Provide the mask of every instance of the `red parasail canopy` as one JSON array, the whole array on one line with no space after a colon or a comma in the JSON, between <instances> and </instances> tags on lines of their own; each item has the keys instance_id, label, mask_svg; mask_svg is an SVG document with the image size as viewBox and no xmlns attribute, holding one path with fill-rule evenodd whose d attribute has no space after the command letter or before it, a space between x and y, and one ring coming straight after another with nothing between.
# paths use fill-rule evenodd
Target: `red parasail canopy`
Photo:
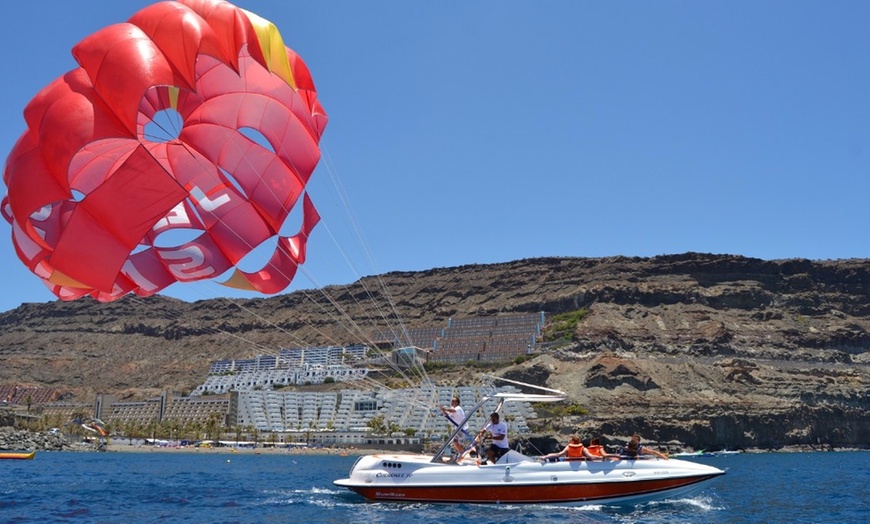
<instances>
[{"instance_id":1,"label":"red parasail canopy","mask_svg":"<svg viewBox=\"0 0 870 524\"><path fill-rule=\"evenodd\" d=\"M131 292L148 297L173 283L215 278L233 268L250 251L268 240L276 246L270 261L259 271L250 274L236 269L225 285L273 294L286 288L305 259L305 243L320 217L304 190L320 157L319 142L327 120L306 65L285 43L274 24L221 0L182 0L157 3L141 10L127 22L106 27L83 39L72 51L79 66L51 83L36 95L23 111L27 127L7 158L3 179L9 189L0 210L12 227L13 244L19 257L60 299L69 300L85 296L108 302ZM285 238L279 231L296 204L302 205L303 222L297 234ZM152 132L170 115L182 123L179 131L154 137ZM185 242L167 247L164 232L189 229Z\"/></svg>"}]
</instances>

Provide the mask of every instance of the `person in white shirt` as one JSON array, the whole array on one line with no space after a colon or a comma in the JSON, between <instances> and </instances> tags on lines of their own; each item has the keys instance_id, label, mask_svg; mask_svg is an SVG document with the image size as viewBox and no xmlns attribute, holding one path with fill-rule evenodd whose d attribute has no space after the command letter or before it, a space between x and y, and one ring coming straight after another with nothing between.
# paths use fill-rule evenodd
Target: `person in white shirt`
<instances>
[{"instance_id":1,"label":"person in white shirt","mask_svg":"<svg viewBox=\"0 0 870 524\"><path fill-rule=\"evenodd\" d=\"M494 412L490 416L490 422L479 432L478 439L483 440L488 430L490 434L491 443L486 451L489 462L494 463L509 450L509 444L507 436L508 429L506 423L501 421L499 414Z\"/></svg>"},{"instance_id":2,"label":"person in white shirt","mask_svg":"<svg viewBox=\"0 0 870 524\"><path fill-rule=\"evenodd\" d=\"M451 407L441 406L441 411L453 421L454 426L458 427L462 424L466 417L464 410L460 404L460 399L457 397L453 397L451 403ZM470 439L468 432L468 424L462 425L462 430L456 436L453 441L454 449L459 453L464 452L467 444Z\"/></svg>"}]
</instances>

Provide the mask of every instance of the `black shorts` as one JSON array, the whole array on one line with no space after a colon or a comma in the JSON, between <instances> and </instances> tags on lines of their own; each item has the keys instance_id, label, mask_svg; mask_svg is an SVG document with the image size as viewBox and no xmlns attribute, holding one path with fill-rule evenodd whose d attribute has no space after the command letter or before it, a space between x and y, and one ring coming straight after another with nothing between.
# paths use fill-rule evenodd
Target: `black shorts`
<instances>
[{"instance_id":1,"label":"black shorts","mask_svg":"<svg viewBox=\"0 0 870 524\"><path fill-rule=\"evenodd\" d=\"M492 453L493 457L493 462L498 461L500 457L501 457L509 451L509 448L504 448L494 445L490 445L489 449Z\"/></svg>"}]
</instances>

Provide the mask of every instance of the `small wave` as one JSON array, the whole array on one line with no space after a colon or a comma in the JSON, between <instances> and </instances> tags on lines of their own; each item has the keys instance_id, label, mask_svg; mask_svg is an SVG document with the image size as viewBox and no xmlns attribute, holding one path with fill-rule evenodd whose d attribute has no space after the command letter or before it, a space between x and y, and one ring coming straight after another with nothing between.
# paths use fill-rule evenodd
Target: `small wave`
<instances>
[{"instance_id":1,"label":"small wave","mask_svg":"<svg viewBox=\"0 0 870 524\"><path fill-rule=\"evenodd\" d=\"M585 512L594 511L600 511L604 508L604 504L588 504L590 505L577 506L573 506L561 507L567 509L571 511L581 511Z\"/></svg>"},{"instance_id":2,"label":"small wave","mask_svg":"<svg viewBox=\"0 0 870 524\"><path fill-rule=\"evenodd\" d=\"M322 507L332 509L346 507L352 507L358 505L351 502L338 502L334 499L314 499L314 500L305 501L312 506L318 507Z\"/></svg>"},{"instance_id":3,"label":"small wave","mask_svg":"<svg viewBox=\"0 0 870 524\"><path fill-rule=\"evenodd\" d=\"M715 505L713 498L705 495L706 496L699 496L675 499L670 499L659 501L652 501L647 504L651 506L662 505L684 504L692 506L705 511L718 511L726 508Z\"/></svg>"},{"instance_id":4,"label":"small wave","mask_svg":"<svg viewBox=\"0 0 870 524\"><path fill-rule=\"evenodd\" d=\"M328 488L314 487L309 488L282 490L268 490L263 492L267 494L299 494L303 495L310 494L323 494L332 495L346 492L345 490L341 490Z\"/></svg>"},{"instance_id":5,"label":"small wave","mask_svg":"<svg viewBox=\"0 0 870 524\"><path fill-rule=\"evenodd\" d=\"M697 507L706 511L716 511L725 509L724 506L716 505L712 497L706 496L700 496L696 497L681 500L680 501Z\"/></svg>"},{"instance_id":6,"label":"small wave","mask_svg":"<svg viewBox=\"0 0 870 524\"><path fill-rule=\"evenodd\" d=\"M328 494L332 495L333 494L346 493L346 490L343 490L327 488L312 487L309 492L316 494Z\"/></svg>"},{"instance_id":7,"label":"small wave","mask_svg":"<svg viewBox=\"0 0 870 524\"><path fill-rule=\"evenodd\" d=\"M541 503L521 504L499 503L486 507L499 510L515 511L518 510L526 511L538 509L543 510L550 510L563 511L567 510L574 511L600 511L604 506L600 504L574 505L568 504Z\"/></svg>"},{"instance_id":8,"label":"small wave","mask_svg":"<svg viewBox=\"0 0 870 524\"><path fill-rule=\"evenodd\" d=\"M266 495L285 497L293 497L297 498L301 496L316 495L339 495L347 492L343 490L339 490L327 488L311 487L313 488L301 489L277 490L266 490L262 492Z\"/></svg>"},{"instance_id":9,"label":"small wave","mask_svg":"<svg viewBox=\"0 0 870 524\"><path fill-rule=\"evenodd\" d=\"M297 505L319 507L332 509L357 505L365 501L355 494L344 490L319 487L312 487L305 489L280 489L265 490L261 492L268 497L261 504L266 505Z\"/></svg>"}]
</instances>

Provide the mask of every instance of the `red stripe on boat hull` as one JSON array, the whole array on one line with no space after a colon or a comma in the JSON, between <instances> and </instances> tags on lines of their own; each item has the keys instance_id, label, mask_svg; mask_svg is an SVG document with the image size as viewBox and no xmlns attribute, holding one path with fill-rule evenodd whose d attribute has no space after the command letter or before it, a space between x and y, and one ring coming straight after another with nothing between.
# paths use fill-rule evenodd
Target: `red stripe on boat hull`
<instances>
[{"instance_id":1,"label":"red stripe on boat hull","mask_svg":"<svg viewBox=\"0 0 870 524\"><path fill-rule=\"evenodd\" d=\"M386 501L432 502L499 503L545 503L592 502L631 497L641 497L684 488L715 477L719 475L706 475L691 477L618 482L533 485L511 484L476 486L348 486L353 490L369 500Z\"/></svg>"}]
</instances>

